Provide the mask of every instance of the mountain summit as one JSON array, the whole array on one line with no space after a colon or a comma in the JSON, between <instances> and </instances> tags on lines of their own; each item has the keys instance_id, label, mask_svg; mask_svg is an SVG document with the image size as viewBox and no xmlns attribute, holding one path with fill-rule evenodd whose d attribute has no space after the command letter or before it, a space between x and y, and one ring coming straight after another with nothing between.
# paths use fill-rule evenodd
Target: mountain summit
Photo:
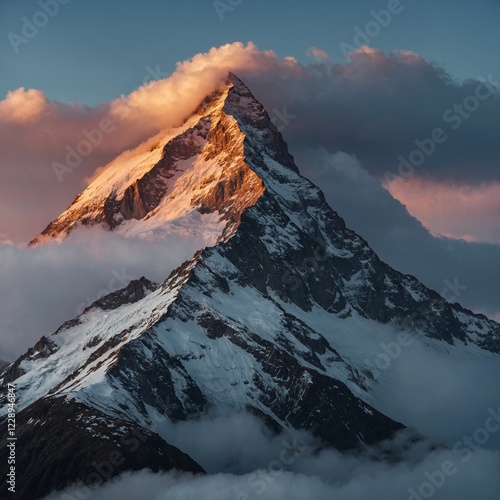
<instances>
[{"instance_id":1,"label":"mountain summit","mask_svg":"<svg viewBox=\"0 0 500 500\"><path fill-rule=\"evenodd\" d=\"M121 472L147 467L157 470L179 469L201 472L199 464L169 443L168 426L158 426L154 417L159 413L172 423L214 413L251 411L276 432L285 429L307 429L327 446L349 451L388 439L404 427L376 410L371 404L370 385L376 383L374 373L365 362L380 353L370 340L376 330L392 336L403 333L448 351L475 350L490 357L500 353L500 325L449 302L411 276L401 274L382 262L363 239L347 228L340 216L329 207L320 189L301 176L283 138L260 103L234 74L222 86L202 102L197 111L180 127L114 160L59 218L52 222L39 237L64 238L76 225L101 225L129 236L173 236L189 232L204 235L199 251L160 284L143 278L99 300L36 345L7 368L0 383L15 383L19 404L18 459L29 465L21 482L27 497L36 498L76 481L86 482L100 462L116 449L125 459L101 478L101 482Z\"/></svg>"},{"instance_id":2,"label":"mountain summit","mask_svg":"<svg viewBox=\"0 0 500 500\"><path fill-rule=\"evenodd\" d=\"M226 84L202 102L196 113L185 121L182 126L166 134L162 134L132 152L125 153L112 162L98 178L76 198L70 207L47 227L33 243L43 236L62 237L78 225L90 226L99 224L123 234L145 236L159 234L179 234L179 228L206 235L206 243L214 244L229 221L233 231L237 226L242 212L259 198L263 191L262 181L247 163L245 147L246 131L241 125L251 126L256 140L267 144L269 154L296 171L292 157L288 154L287 145L260 103L256 100L245 85L235 75L230 73Z\"/></svg>"}]
</instances>

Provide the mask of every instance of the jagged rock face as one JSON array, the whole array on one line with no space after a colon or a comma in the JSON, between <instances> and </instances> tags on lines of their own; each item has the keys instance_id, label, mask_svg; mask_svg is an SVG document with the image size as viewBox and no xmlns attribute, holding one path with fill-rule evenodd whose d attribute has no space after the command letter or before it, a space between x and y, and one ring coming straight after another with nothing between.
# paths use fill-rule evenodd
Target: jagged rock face
<instances>
[{"instance_id":1,"label":"jagged rock face","mask_svg":"<svg viewBox=\"0 0 500 500\"><path fill-rule=\"evenodd\" d=\"M49 233L61 235L70 230L76 220L107 224L113 231L156 220L168 224L168 216L193 212L215 215L223 222L217 244L200 250L159 285L142 278L94 303L75 319L66 323L49 339L45 338L4 373L0 385L15 380L24 421L35 406L70 400L84 406L89 411L154 433L154 411L174 421L196 418L212 411L252 411L276 428L307 429L328 444L344 451L392 437L403 426L371 408L368 388L373 377L356 351L366 349L356 338L369 339L371 328L386 328L388 333L405 331L439 344L441 349L467 349L470 343L490 356L500 353L500 325L448 302L410 276L400 274L379 260L364 240L347 228L340 216L328 206L321 191L299 173L280 133L244 84L233 75L228 83L205 101L179 132L141 159L147 169L131 164L126 183L112 165L53 225ZM55 420L64 410L58 405L52 409ZM35 438L38 431L26 423L26 430ZM158 435L168 443L168 436L159 428Z\"/></svg>"},{"instance_id":2,"label":"jagged rock face","mask_svg":"<svg viewBox=\"0 0 500 500\"><path fill-rule=\"evenodd\" d=\"M2 382L6 384L12 382L26 373L21 367L22 361L35 361L41 359L45 359L58 350L58 345L44 335L33 347L28 349L28 351L11 364L7 364L4 369L2 375ZM7 395L3 392L0 396L0 404L5 404Z\"/></svg>"},{"instance_id":3,"label":"jagged rock face","mask_svg":"<svg viewBox=\"0 0 500 500\"><path fill-rule=\"evenodd\" d=\"M97 300L88 307L85 311L87 311L97 307L102 310L112 310L124 305L135 303L146 297L148 293L155 291L159 286L142 276L140 279L131 281L126 287L116 292L113 292Z\"/></svg>"},{"instance_id":4,"label":"jagged rock face","mask_svg":"<svg viewBox=\"0 0 500 500\"><path fill-rule=\"evenodd\" d=\"M31 244L37 243L42 236L63 237L79 224L90 226L98 224L120 231L124 221L160 218L162 222L197 211L203 214L218 213L220 220L230 224L233 230L237 226L241 213L255 202L263 192L262 182L248 166L244 152L245 136L232 114L243 98L251 101L249 108L242 110L251 122L250 113L259 117L252 120L260 127L267 127L270 141L288 155L286 144L262 107L241 83L236 88L230 80L226 85L203 103L196 114L181 127L176 135L171 134L157 143L146 156L136 160L141 166L137 178L118 172L115 179L103 186L99 178L89 186L58 219L50 223L47 227ZM185 192L190 195L179 208L177 201ZM288 164L293 165L293 161L287 157Z\"/></svg>"},{"instance_id":5,"label":"jagged rock face","mask_svg":"<svg viewBox=\"0 0 500 500\"><path fill-rule=\"evenodd\" d=\"M46 359L59 350L59 346L53 339L53 337L65 331L81 324L79 318L75 318L65 323L53 334L52 338L43 337L31 348L23 355L11 364L5 362L2 372L2 379L4 383L10 383L22 376L25 372L20 366L25 362L32 362L41 359ZM125 288L109 294L99 299L84 310L85 313L94 309L98 308L103 311L116 309L127 304L135 303L144 298L148 293L157 289L158 285L143 277L138 280L134 280ZM0 404L4 404L6 399L6 394L0 394ZM94 347L97 339L93 338L88 345L88 347Z\"/></svg>"},{"instance_id":6,"label":"jagged rock face","mask_svg":"<svg viewBox=\"0 0 500 500\"><path fill-rule=\"evenodd\" d=\"M427 336L452 344L457 340L466 343L470 342L496 353L500 353L500 326L481 315L473 315L457 304L450 304L438 294L422 285L416 278L399 273L380 260L363 239L345 227L343 222L320 197L316 206L318 218L310 217L306 212L303 227L308 231L293 229L289 234L296 233L295 245L282 238L279 248L272 248L265 243L269 233L269 226L261 224L265 214L273 213L275 227L285 228L294 226L292 221L266 193L258 203L244 214L240 229L228 245L219 247L223 254L235 267L246 272L237 274L240 283L250 284L264 294L273 293L286 302L292 302L305 311L309 311L318 306L345 319L354 313L381 323L395 323L399 328L420 329ZM472 334L471 322L461 320L469 314L472 320L479 329Z\"/></svg>"},{"instance_id":7,"label":"jagged rock face","mask_svg":"<svg viewBox=\"0 0 500 500\"><path fill-rule=\"evenodd\" d=\"M21 413L17 420L16 460L19 465L16 470L16 498L36 499L41 498L56 490L61 490L74 483L81 489L82 498L88 498L89 488L100 485L125 471L132 471L147 468L153 471L183 470L203 474L203 469L192 459L178 449L168 444L155 433L144 429L129 421L114 419L94 408L60 398L46 398L37 402ZM3 438L0 442L0 460L6 465L8 452L7 441ZM0 492L1 498L9 498L8 486L4 480Z\"/></svg>"},{"instance_id":8,"label":"jagged rock face","mask_svg":"<svg viewBox=\"0 0 500 500\"><path fill-rule=\"evenodd\" d=\"M126 189L122 199L107 198L106 205L107 221L110 227L113 227L122 220L141 219L158 206L160 202L169 192L169 180L175 176L177 163L195 157L201 153L210 128L210 118L201 118L197 125L189 129L184 133L174 138L164 146L162 159L142 177L134 182ZM115 218L118 213L124 218ZM202 138L203 142L197 141Z\"/></svg>"}]
</instances>

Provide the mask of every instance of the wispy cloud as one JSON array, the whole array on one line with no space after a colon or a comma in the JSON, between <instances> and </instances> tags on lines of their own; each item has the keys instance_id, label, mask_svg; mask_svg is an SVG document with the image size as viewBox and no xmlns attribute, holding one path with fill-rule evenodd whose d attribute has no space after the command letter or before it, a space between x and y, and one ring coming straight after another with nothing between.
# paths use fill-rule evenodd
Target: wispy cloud
<instances>
[{"instance_id":1,"label":"wispy cloud","mask_svg":"<svg viewBox=\"0 0 500 500\"><path fill-rule=\"evenodd\" d=\"M135 238L128 238L96 228L75 230L62 244L55 243L26 248L0 244L0 296L0 315L3 319L0 334L0 359L13 360L44 335L50 335L64 322L73 318L98 298L128 285L129 281L144 276L153 281L164 281L173 269L192 256L203 244L199 239L189 236L169 239L168 252L165 252L165 240L147 241Z\"/></svg>"}]
</instances>

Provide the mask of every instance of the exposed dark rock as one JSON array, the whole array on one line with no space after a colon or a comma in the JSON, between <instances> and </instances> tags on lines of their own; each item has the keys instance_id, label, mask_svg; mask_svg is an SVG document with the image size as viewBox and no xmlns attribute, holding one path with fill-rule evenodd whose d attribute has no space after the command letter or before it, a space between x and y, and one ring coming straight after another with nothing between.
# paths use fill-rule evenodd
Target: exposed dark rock
<instances>
[{"instance_id":1,"label":"exposed dark rock","mask_svg":"<svg viewBox=\"0 0 500 500\"><path fill-rule=\"evenodd\" d=\"M74 484L85 494L89 487L96 487L125 471L134 471L147 468L155 472L161 471L178 470L203 473L203 469L185 453L167 443L156 434L129 421L114 419L94 408L59 397L40 400L17 415L16 444L16 495L12 497L35 500ZM3 437L0 441L0 459L2 464L7 464L7 442ZM0 498L8 498L7 485L4 479L0 492Z\"/></svg>"},{"instance_id":2,"label":"exposed dark rock","mask_svg":"<svg viewBox=\"0 0 500 500\"><path fill-rule=\"evenodd\" d=\"M0 359L0 376L10 364L9 362L5 361Z\"/></svg>"},{"instance_id":3,"label":"exposed dark rock","mask_svg":"<svg viewBox=\"0 0 500 500\"><path fill-rule=\"evenodd\" d=\"M96 307L97 307L103 310L110 310L115 309L123 305L137 302L145 297L147 293L155 290L159 286L144 277L139 278L141 279L131 281L126 287L117 291L111 293L99 299L90 305L84 312Z\"/></svg>"}]
</instances>

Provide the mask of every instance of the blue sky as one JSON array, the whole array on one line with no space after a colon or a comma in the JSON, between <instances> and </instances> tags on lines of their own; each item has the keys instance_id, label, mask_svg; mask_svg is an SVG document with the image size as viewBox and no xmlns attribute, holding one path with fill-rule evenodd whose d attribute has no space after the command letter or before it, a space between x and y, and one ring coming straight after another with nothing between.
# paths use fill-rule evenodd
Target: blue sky
<instances>
[{"instance_id":1,"label":"blue sky","mask_svg":"<svg viewBox=\"0 0 500 500\"><path fill-rule=\"evenodd\" d=\"M372 18L371 11L387 10L388 0L331 0L285 1L245 0L220 0L230 7L220 19L212 0L127 2L116 0L68 0L38 33L15 53L8 37L9 32L21 35L24 16L31 20L40 7L36 0L23 1L1 0L0 5L0 58L1 62L0 99L8 92L21 86L43 90L50 99L91 104L112 99L139 86L148 74L147 68L159 68L162 73L171 74L177 61L189 58L212 47L235 41L253 41L262 49L273 49L280 57L291 55L306 64L306 48L313 46L326 50L334 62L344 61L340 46L342 42L353 44L356 25L362 30ZM437 62L457 78L475 78L479 75L500 74L499 41L500 2L496 0L461 1L443 0L400 0L401 10L381 32L369 42L371 46L386 51L405 49L415 51L428 60Z\"/></svg>"}]
</instances>

